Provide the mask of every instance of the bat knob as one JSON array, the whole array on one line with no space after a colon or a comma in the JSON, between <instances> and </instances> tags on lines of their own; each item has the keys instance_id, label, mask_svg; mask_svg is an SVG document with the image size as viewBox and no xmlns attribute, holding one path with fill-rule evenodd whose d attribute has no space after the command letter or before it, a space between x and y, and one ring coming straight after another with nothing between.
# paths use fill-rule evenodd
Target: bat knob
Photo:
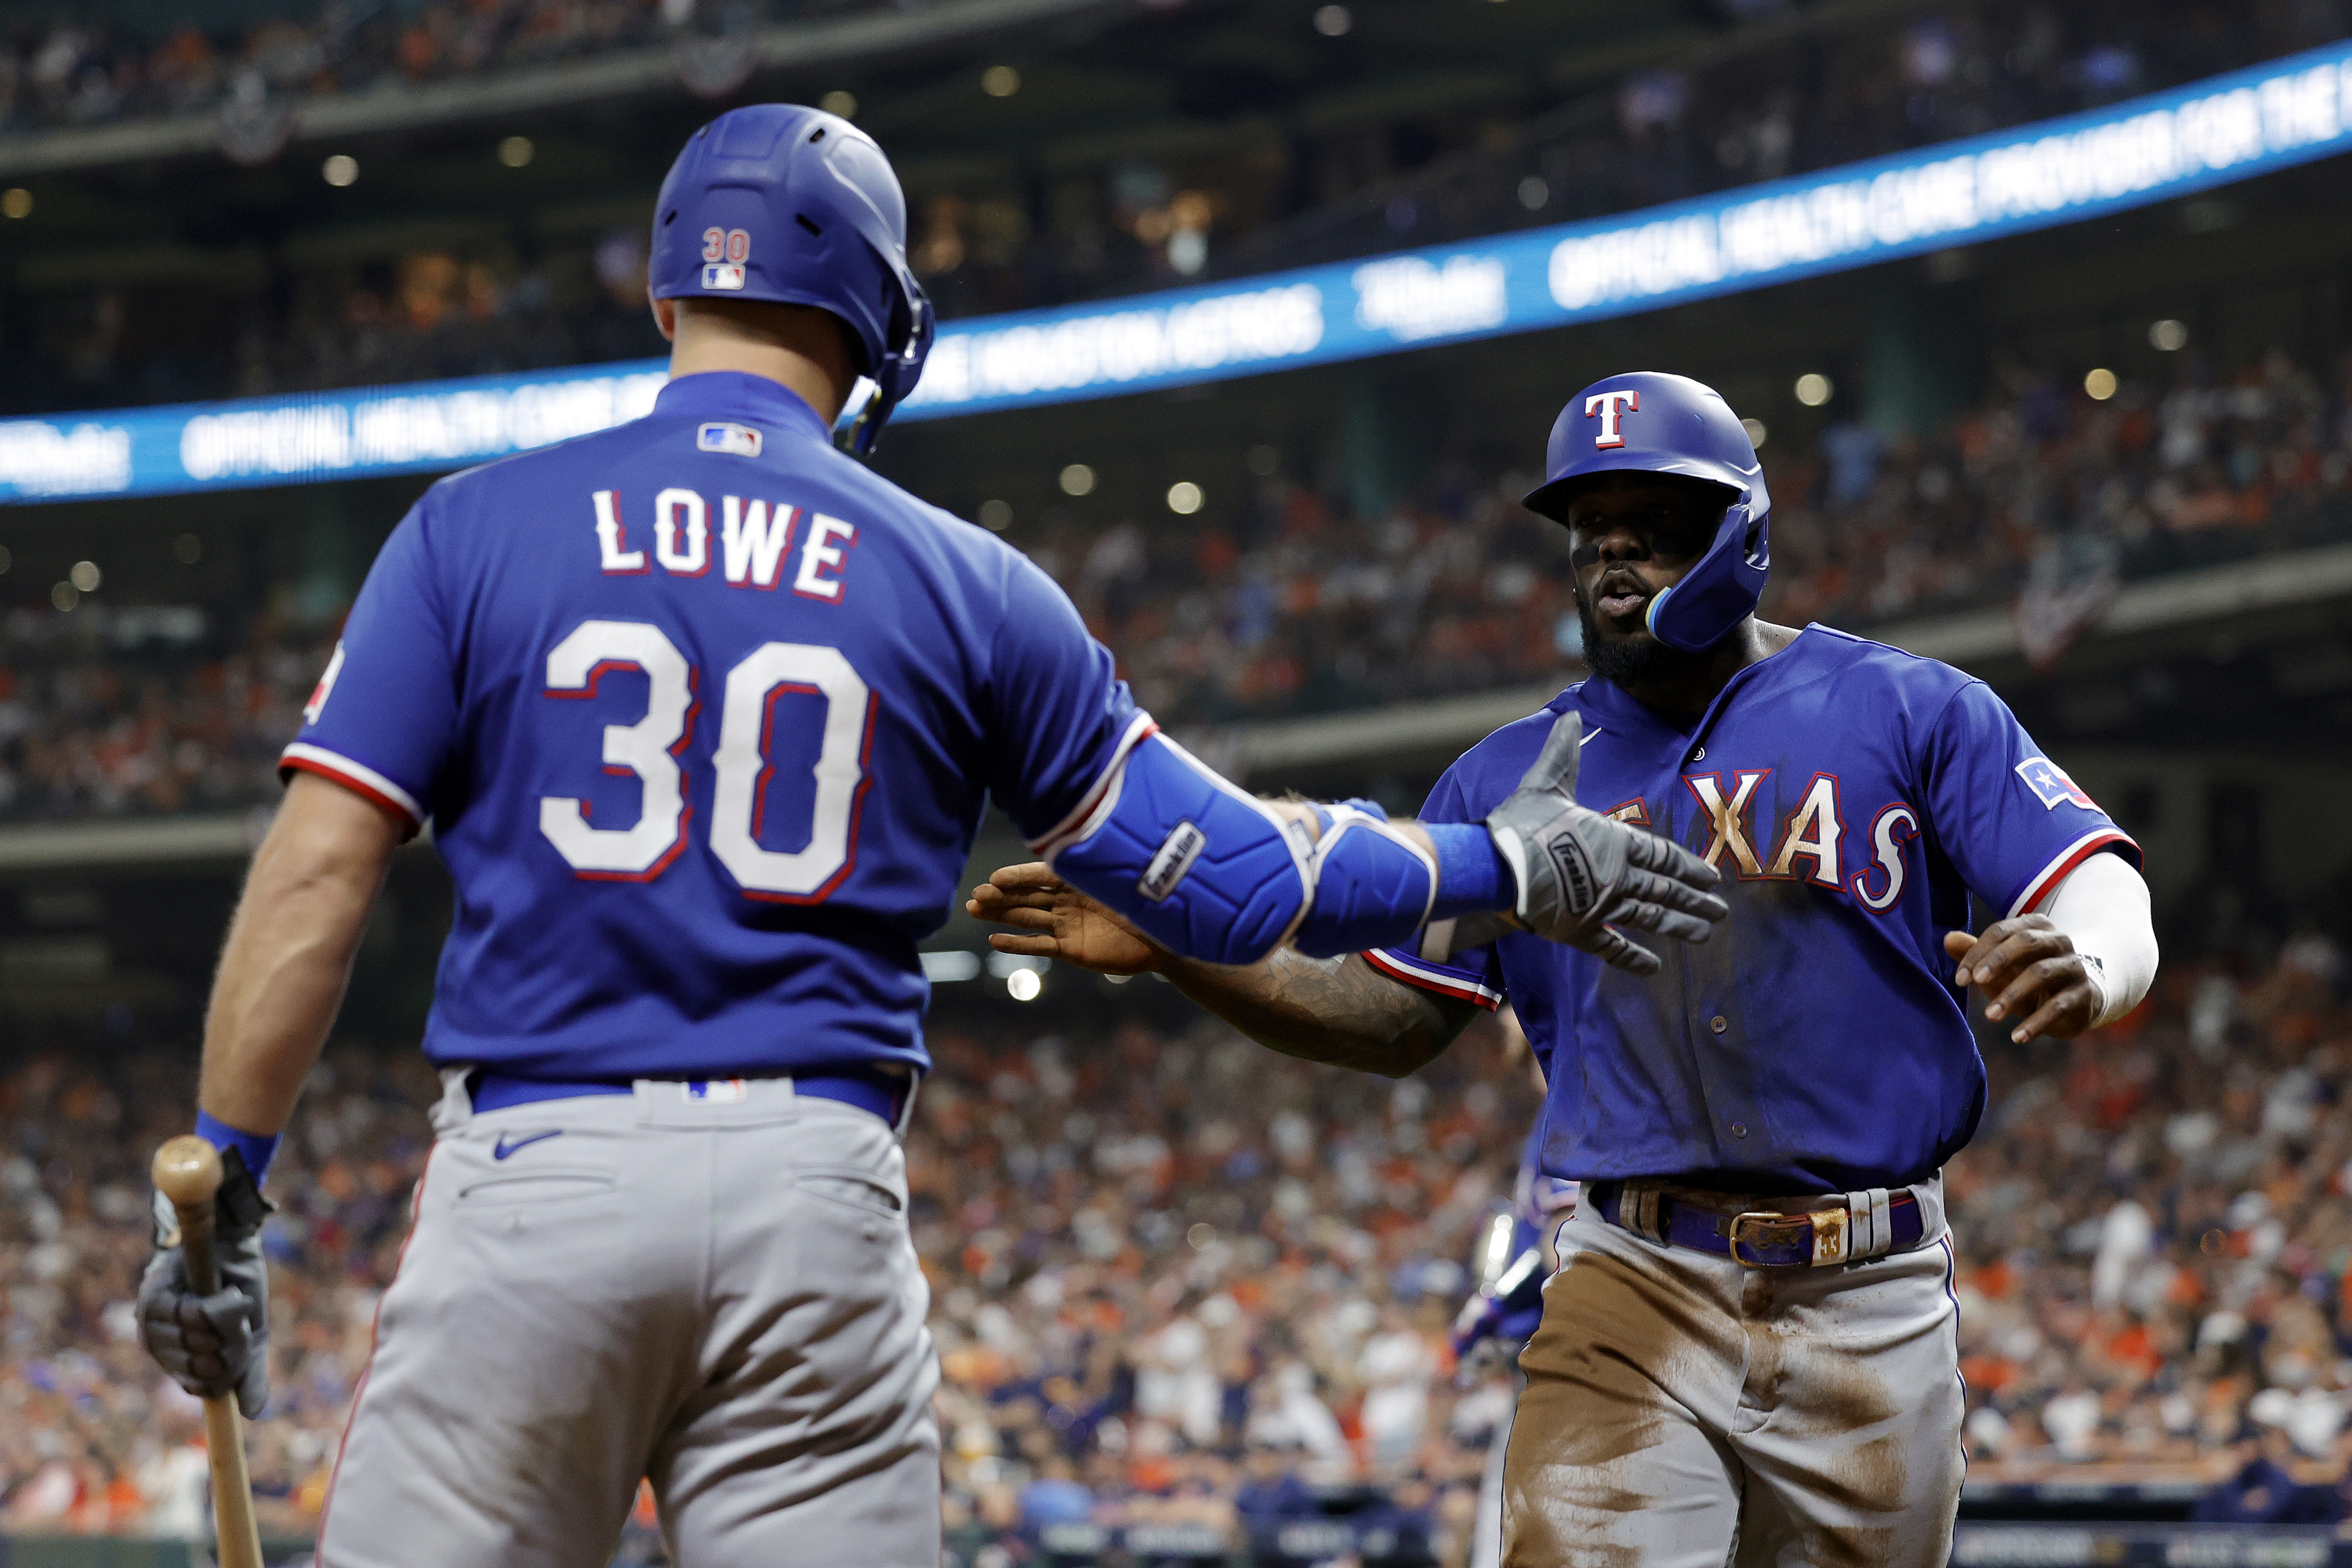
<instances>
[{"instance_id":1,"label":"bat knob","mask_svg":"<svg viewBox=\"0 0 2352 1568\"><path fill-rule=\"evenodd\" d=\"M156 1189L178 1209L204 1208L213 1203L224 1178L219 1152L210 1142L192 1133L171 1139L157 1151L152 1164L152 1179Z\"/></svg>"}]
</instances>

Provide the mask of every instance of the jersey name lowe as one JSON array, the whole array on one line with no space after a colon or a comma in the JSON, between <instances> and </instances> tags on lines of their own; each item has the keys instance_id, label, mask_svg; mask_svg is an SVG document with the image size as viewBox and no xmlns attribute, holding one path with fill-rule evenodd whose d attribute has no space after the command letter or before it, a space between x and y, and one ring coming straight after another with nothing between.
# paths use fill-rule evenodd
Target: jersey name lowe
<instances>
[{"instance_id":1,"label":"jersey name lowe","mask_svg":"<svg viewBox=\"0 0 2352 1568\"><path fill-rule=\"evenodd\" d=\"M394 531L373 568L283 767L320 773L419 826L429 815L458 894L424 1045L428 1056L536 1079L730 1079L887 1060L926 1067L920 1024L928 995L915 946L943 921L988 797L1034 837L1065 820L1112 763L1122 736L1148 722L1060 591L1028 561L985 531L915 500L834 448L816 413L773 381L719 372L671 382L646 419L440 480Z\"/></svg>"}]
</instances>

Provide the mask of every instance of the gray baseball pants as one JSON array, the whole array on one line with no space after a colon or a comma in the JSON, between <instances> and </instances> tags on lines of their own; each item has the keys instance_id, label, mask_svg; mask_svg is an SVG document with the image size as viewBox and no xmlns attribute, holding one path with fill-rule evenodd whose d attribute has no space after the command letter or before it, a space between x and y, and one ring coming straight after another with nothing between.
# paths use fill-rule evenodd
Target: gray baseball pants
<instances>
[{"instance_id":1,"label":"gray baseball pants","mask_svg":"<svg viewBox=\"0 0 2352 1568\"><path fill-rule=\"evenodd\" d=\"M437 1138L416 1193L414 1230L379 1312L374 1356L356 1397L320 1528L320 1568L604 1568L644 1478L651 1478L672 1559L683 1568L938 1568L941 1552L939 1441L930 1402L939 1373L926 1322L929 1292L908 1237L904 1159L893 1130L869 1112L793 1091L789 1079L751 1080L716 1099L690 1099L678 1082L639 1081L633 1095L551 1100L477 1116L456 1073L434 1115Z\"/></svg>"},{"instance_id":2,"label":"gray baseball pants","mask_svg":"<svg viewBox=\"0 0 2352 1568\"><path fill-rule=\"evenodd\" d=\"M1542 1324L1519 1360L1528 1381L1517 1406L1503 1484L1503 1564L1521 1568L1946 1568L1963 1471L1956 1305L1949 1289L1950 1254L1940 1226L1916 1249L1847 1266L1759 1270L1689 1248L1661 1246L1612 1225L1587 1205L1559 1232L1560 1270L1547 1283Z\"/></svg>"}]
</instances>

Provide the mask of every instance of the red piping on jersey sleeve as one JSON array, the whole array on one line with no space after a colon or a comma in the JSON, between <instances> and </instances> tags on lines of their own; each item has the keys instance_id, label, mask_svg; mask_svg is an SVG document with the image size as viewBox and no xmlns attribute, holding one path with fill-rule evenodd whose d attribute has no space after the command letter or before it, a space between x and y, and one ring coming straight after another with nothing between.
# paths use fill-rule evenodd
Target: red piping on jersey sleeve
<instances>
[{"instance_id":1,"label":"red piping on jersey sleeve","mask_svg":"<svg viewBox=\"0 0 2352 1568\"><path fill-rule=\"evenodd\" d=\"M1368 950L1361 955L1375 971L1392 980L1459 1000L1467 1001L1489 1012L1499 1009L1502 996L1491 988L1433 967L1408 963L1382 950Z\"/></svg>"},{"instance_id":2,"label":"red piping on jersey sleeve","mask_svg":"<svg viewBox=\"0 0 2352 1568\"><path fill-rule=\"evenodd\" d=\"M355 794L402 821L404 839L414 837L423 826L424 816L416 802L400 786L376 771L314 745L297 742L282 753L278 768L281 782L288 782L290 773L300 771L328 779Z\"/></svg>"},{"instance_id":3,"label":"red piping on jersey sleeve","mask_svg":"<svg viewBox=\"0 0 2352 1568\"><path fill-rule=\"evenodd\" d=\"M2068 847L2027 885L2007 912L2010 919L2036 910L2071 872L2095 853L2118 845L2126 847L2136 867L2139 862L2140 846L2119 829L2110 826L2094 831Z\"/></svg>"},{"instance_id":4,"label":"red piping on jersey sleeve","mask_svg":"<svg viewBox=\"0 0 2352 1568\"><path fill-rule=\"evenodd\" d=\"M1122 778L1127 760L1135 748L1160 730L1158 725L1147 712L1135 713L1114 750L1113 755L1075 808L1055 826L1028 844L1030 848L1049 859L1062 848L1086 836L1089 821Z\"/></svg>"}]
</instances>

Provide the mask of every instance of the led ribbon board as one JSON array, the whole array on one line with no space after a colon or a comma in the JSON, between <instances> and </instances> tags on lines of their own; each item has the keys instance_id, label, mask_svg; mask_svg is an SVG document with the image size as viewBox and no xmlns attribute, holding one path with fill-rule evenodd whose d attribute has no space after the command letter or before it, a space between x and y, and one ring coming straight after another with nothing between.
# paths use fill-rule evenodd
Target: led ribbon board
<instances>
[{"instance_id":1,"label":"led ribbon board","mask_svg":"<svg viewBox=\"0 0 2352 1568\"><path fill-rule=\"evenodd\" d=\"M2339 44L2105 109L1602 219L1117 300L944 323L920 385L896 417L913 420L1114 395L1628 314L2053 226L2173 198L2352 148L2352 44ZM0 502L163 493L454 468L611 426L646 412L664 378L660 360L564 371L0 422Z\"/></svg>"}]
</instances>

